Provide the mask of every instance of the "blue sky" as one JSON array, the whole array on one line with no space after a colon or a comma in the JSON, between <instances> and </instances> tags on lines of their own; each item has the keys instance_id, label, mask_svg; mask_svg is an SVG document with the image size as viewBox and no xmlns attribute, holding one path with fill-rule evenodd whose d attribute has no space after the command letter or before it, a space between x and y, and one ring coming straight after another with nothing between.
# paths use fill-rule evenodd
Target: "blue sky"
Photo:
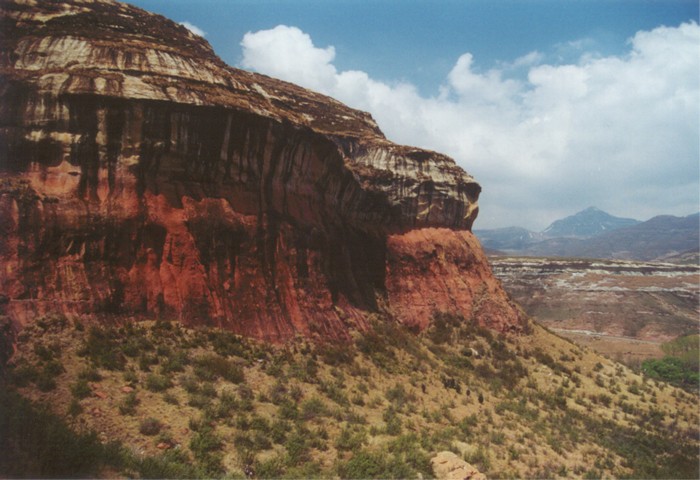
<instances>
[{"instance_id":1,"label":"blue sky","mask_svg":"<svg viewBox=\"0 0 700 480\"><path fill-rule=\"evenodd\" d=\"M461 1L305 0L135 0L130 3L199 28L226 63L283 78L333 96L354 107L370 111L391 140L441 151L450 155L482 184L481 212L475 229L519 225L535 230L543 229L553 220L593 205L615 214L644 220L661 213L684 215L698 211L700 180L699 164L700 42L697 0L481 0ZM284 62L290 56L300 60L295 63Z\"/></svg>"}]
</instances>

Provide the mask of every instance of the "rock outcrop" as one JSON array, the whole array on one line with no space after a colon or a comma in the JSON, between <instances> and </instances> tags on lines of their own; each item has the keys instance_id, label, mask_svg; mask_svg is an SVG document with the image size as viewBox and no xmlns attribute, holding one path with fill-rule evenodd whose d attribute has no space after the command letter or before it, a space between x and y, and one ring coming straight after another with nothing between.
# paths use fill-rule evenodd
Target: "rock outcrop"
<instances>
[{"instance_id":1,"label":"rock outcrop","mask_svg":"<svg viewBox=\"0 0 700 480\"><path fill-rule=\"evenodd\" d=\"M431 459L431 465L436 478L440 480L486 480L486 476L473 466L460 458L452 452L446 451L442 451Z\"/></svg>"},{"instance_id":2,"label":"rock outcrop","mask_svg":"<svg viewBox=\"0 0 700 480\"><path fill-rule=\"evenodd\" d=\"M158 316L194 324L215 325L262 339L283 340L297 335L346 338L350 328L365 328L369 314L380 311L404 323L426 326L434 310L459 313L500 330L519 329L523 321L495 280L471 231L481 187L446 155L389 143L368 114L353 110L330 98L272 78L228 67L215 55L207 42L178 24L131 6L108 0L40 2L29 0L2 0L0 22L0 294L8 300L2 308L20 325L34 316L56 311L75 316L140 318Z\"/></svg>"}]
</instances>

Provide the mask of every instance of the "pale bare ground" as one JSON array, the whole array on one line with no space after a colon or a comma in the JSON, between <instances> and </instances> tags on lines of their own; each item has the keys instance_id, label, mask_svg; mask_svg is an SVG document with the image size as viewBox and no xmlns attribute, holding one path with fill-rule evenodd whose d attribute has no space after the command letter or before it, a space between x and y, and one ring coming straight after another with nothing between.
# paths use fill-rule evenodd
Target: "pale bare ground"
<instances>
[{"instance_id":1,"label":"pale bare ground","mask_svg":"<svg viewBox=\"0 0 700 480\"><path fill-rule=\"evenodd\" d=\"M617 336L596 334L590 331L572 330L557 328L550 328L550 330L563 337L568 339L581 346L590 348L598 353L614 360L630 365L636 366L642 363L644 360L663 357L664 353L661 348L661 342L657 342Z\"/></svg>"},{"instance_id":2,"label":"pale bare ground","mask_svg":"<svg viewBox=\"0 0 700 480\"><path fill-rule=\"evenodd\" d=\"M491 257L491 262L495 273L511 296L534 320L562 336L613 359L635 366L647 359L663 357L660 344L686 334L697 332L700 327L700 267L691 265L677 265L662 263L550 258Z\"/></svg>"}]
</instances>

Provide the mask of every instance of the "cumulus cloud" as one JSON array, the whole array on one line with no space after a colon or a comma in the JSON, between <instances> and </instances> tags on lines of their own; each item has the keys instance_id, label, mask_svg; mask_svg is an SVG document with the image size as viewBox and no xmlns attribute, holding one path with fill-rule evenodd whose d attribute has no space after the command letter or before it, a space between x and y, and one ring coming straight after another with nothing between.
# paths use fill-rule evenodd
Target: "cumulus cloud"
<instances>
[{"instance_id":1,"label":"cumulus cloud","mask_svg":"<svg viewBox=\"0 0 700 480\"><path fill-rule=\"evenodd\" d=\"M187 21L180 22L180 24L186 28L191 32L199 36L204 37L206 36L206 32L202 30L202 29L191 23Z\"/></svg>"},{"instance_id":2,"label":"cumulus cloud","mask_svg":"<svg viewBox=\"0 0 700 480\"><path fill-rule=\"evenodd\" d=\"M616 215L645 219L661 213L688 214L698 210L700 136L700 57L696 54L700 38L700 27L694 22L637 33L629 42L629 52L619 56L601 56L582 50L576 62L549 65L538 51L484 72L477 68L474 57L466 51L456 61L436 96L425 97L409 82L383 83L360 71L340 71L334 66L335 48L315 46L310 36L296 27L281 26L245 35L242 42L243 56L242 66L328 94L355 108L370 111L390 140L448 153L483 185L477 229L518 224L540 230L553 220L593 204ZM526 75L516 75L512 72L524 69Z\"/></svg>"}]
</instances>

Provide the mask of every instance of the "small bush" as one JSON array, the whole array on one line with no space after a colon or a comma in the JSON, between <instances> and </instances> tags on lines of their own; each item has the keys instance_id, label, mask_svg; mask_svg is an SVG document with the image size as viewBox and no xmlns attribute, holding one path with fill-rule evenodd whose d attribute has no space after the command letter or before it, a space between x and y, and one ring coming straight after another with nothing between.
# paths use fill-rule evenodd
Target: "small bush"
<instances>
[{"instance_id":1,"label":"small bush","mask_svg":"<svg viewBox=\"0 0 700 480\"><path fill-rule=\"evenodd\" d=\"M189 394L188 405L198 409L203 410L209 407L212 402L211 398L206 396L199 393Z\"/></svg>"},{"instance_id":2,"label":"small bush","mask_svg":"<svg viewBox=\"0 0 700 480\"><path fill-rule=\"evenodd\" d=\"M155 392L159 392L164 391L172 387L172 381L167 377L163 375L159 374L151 373L146 378L146 388L151 391Z\"/></svg>"},{"instance_id":3,"label":"small bush","mask_svg":"<svg viewBox=\"0 0 700 480\"><path fill-rule=\"evenodd\" d=\"M132 385L136 385L139 381L139 379L138 375L134 370L130 369L129 369L125 371L123 375L124 381Z\"/></svg>"},{"instance_id":4,"label":"small bush","mask_svg":"<svg viewBox=\"0 0 700 480\"><path fill-rule=\"evenodd\" d=\"M83 412L83 408L78 400L74 398L69 405L68 412L67 410L68 415L75 417Z\"/></svg>"},{"instance_id":5,"label":"small bush","mask_svg":"<svg viewBox=\"0 0 700 480\"><path fill-rule=\"evenodd\" d=\"M355 451L360 449L366 441L367 437L366 431L364 429L356 430L347 427L342 429L336 440L335 447L341 451Z\"/></svg>"},{"instance_id":6,"label":"small bush","mask_svg":"<svg viewBox=\"0 0 700 480\"><path fill-rule=\"evenodd\" d=\"M338 473L341 478L352 479L383 478L411 478L415 477L415 473L410 467L395 456L388 456L382 452L378 452L364 450L356 452L354 456L346 462L343 462L338 465Z\"/></svg>"},{"instance_id":7,"label":"small bush","mask_svg":"<svg viewBox=\"0 0 700 480\"><path fill-rule=\"evenodd\" d=\"M280 457L276 456L265 460L255 460L253 467L255 476L255 478L281 478L285 470L284 466L284 462Z\"/></svg>"},{"instance_id":8,"label":"small bush","mask_svg":"<svg viewBox=\"0 0 700 480\"><path fill-rule=\"evenodd\" d=\"M312 397L307 400L303 401L300 406L301 413L301 418L305 420L312 420L312 419L328 415L329 411L327 406L320 398L316 397Z\"/></svg>"},{"instance_id":9,"label":"small bush","mask_svg":"<svg viewBox=\"0 0 700 480\"><path fill-rule=\"evenodd\" d=\"M211 427L203 426L196 433L192 438L189 445L195 457L199 460L207 457L207 455L219 450L223 447L223 442L214 432Z\"/></svg>"},{"instance_id":10,"label":"small bush","mask_svg":"<svg viewBox=\"0 0 700 480\"><path fill-rule=\"evenodd\" d=\"M156 419L149 417L140 422L139 431L141 434L150 436L157 435L161 430L162 426L161 422Z\"/></svg>"},{"instance_id":11,"label":"small bush","mask_svg":"<svg viewBox=\"0 0 700 480\"><path fill-rule=\"evenodd\" d=\"M54 376L49 373L43 370L39 375L36 381L36 385L39 390L43 392L47 392L56 389L56 383L54 379Z\"/></svg>"},{"instance_id":12,"label":"small bush","mask_svg":"<svg viewBox=\"0 0 700 480\"><path fill-rule=\"evenodd\" d=\"M89 358L96 366L110 370L121 370L124 368L126 361L119 344L117 332L110 328L105 329L95 326L89 328L87 339L78 353Z\"/></svg>"},{"instance_id":13,"label":"small bush","mask_svg":"<svg viewBox=\"0 0 700 480\"><path fill-rule=\"evenodd\" d=\"M216 389L213 384L209 382L205 382L201 387L200 392L204 396L212 398L216 398L218 395Z\"/></svg>"},{"instance_id":14,"label":"small bush","mask_svg":"<svg viewBox=\"0 0 700 480\"><path fill-rule=\"evenodd\" d=\"M296 429L292 434L288 436L284 445L287 452L287 464L294 466L303 463L309 460L309 447L307 443L307 435Z\"/></svg>"},{"instance_id":15,"label":"small bush","mask_svg":"<svg viewBox=\"0 0 700 480\"><path fill-rule=\"evenodd\" d=\"M137 398L136 392L129 392L120 403L118 407L119 410L122 415L134 415L136 411L136 408L141 401Z\"/></svg>"},{"instance_id":16,"label":"small bush","mask_svg":"<svg viewBox=\"0 0 700 480\"><path fill-rule=\"evenodd\" d=\"M80 399L85 398L91 394L91 390L88 383L87 379L83 378L79 378L71 387L71 393L76 399Z\"/></svg>"},{"instance_id":17,"label":"small bush","mask_svg":"<svg viewBox=\"0 0 700 480\"><path fill-rule=\"evenodd\" d=\"M98 382L102 380L102 376L97 368L93 367L94 366L89 366L80 371L78 375L78 379L83 379L92 382Z\"/></svg>"},{"instance_id":18,"label":"small bush","mask_svg":"<svg viewBox=\"0 0 700 480\"><path fill-rule=\"evenodd\" d=\"M13 367L11 371L10 377L13 384L19 387L27 386L30 382L34 382L39 378L39 373L35 366L26 363L22 363Z\"/></svg>"},{"instance_id":19,"label":"small bush","mask_svg":"<svg viewBox=\"0 0 700 480\"><path fill-rule=\"evenodd\" d=\"M173 394L169 392L165 392L163 395L163 400L167 403L171 404L172 405L179 405L179 401L177 397Z\"/></svg>"},{"instance_id":20,"label":"small bush","mask_svg":"<svg viewBox=\"0 0 700 480\"><path fill-rule=\"evenodd\" d=\"M208 354L194 359L195 369L195 374L203 380L213 380L217 378L221 378L232 383L242 383L244 380L244 374L242 368L234 362L215 354Z\"/></svg>"},{"instance_id":21,"label":"small bush","mask_svg":"<svg viewBox=\"0 0 700 480\"><path fill-rule=\"evenodd\" d=\"M190 364L190 359L188 353L183 350L179 350L166 358L161 367L161 370L163 374L175 372L180 372L184 371L186 365Z\"/></svg>"}]
</instances>

